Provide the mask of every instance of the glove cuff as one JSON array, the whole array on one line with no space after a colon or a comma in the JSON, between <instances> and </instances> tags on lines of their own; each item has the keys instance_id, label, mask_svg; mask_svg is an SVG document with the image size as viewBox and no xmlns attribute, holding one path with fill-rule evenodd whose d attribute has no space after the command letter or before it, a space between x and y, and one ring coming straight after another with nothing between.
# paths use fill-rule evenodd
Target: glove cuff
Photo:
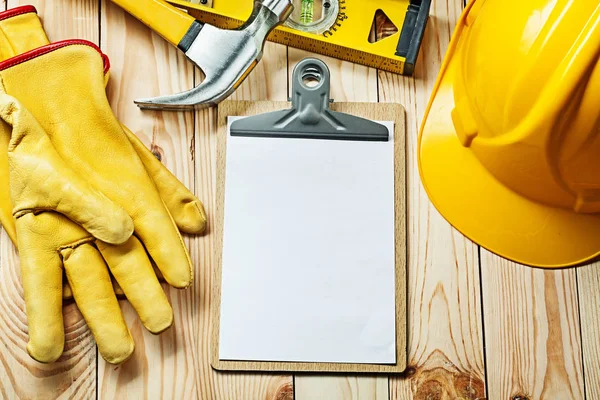
<instances>
[{"instance_id":1,"label":"glove cuff","mask_svg":"<svg viewBox=\"0 0 600 400\"><path fill-rule=\"evenodd\" d=\"M0 12L0 61L10 58L38 47L49 43L48 39L42 26L35 7L29 5L14 8L6 11Z\"/></svg>"},{"instance_id":2,"label":"glove cuff","mask_svg":"<svg viewBox=\"0 0 600 400\"><path fill-rule=\"evenodd\" d=\"M20 6L4 11L0 12L0 21L24 14L31 13L37 14L37 10L36 9L33 5L23 5L25 6Z\"/></svg>"},{"instance_id":3,"label":"glove cuff","mask_svg":"<svg viewBox=\"0 0 600 400\"><path fill-rule=\"evenodd\" d=\"M56 42L48 45L42 46L10 58L0 62L0 71L7 69L22 63L26 62L54 51L68 46L77 45L81 45L90 47L96 50L101 55L104 65L104 74L108 73L110 66L110 61L107 55L105 55L97 45L92 42L85 40L74 39L70 40L65 40Z\"/></svg>"}]
</instances>

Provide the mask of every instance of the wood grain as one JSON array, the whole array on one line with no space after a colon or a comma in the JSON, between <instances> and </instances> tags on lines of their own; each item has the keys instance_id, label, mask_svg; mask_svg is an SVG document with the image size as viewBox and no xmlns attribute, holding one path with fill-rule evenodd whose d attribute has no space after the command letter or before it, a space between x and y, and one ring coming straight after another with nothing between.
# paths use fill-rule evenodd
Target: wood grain
<instances>
[{"instance_id":1,"label":"wood grain","mask_svg":"<svg viewBox=\"0 0 600 400\"><path fill-rule=\"evenodd\" d=\"M374 376L370 377L362 376L353 376L335 377L324 375L297 375L296 380L300 378L301 384L296 383L295 390L295 395L297 400L329 400L333 399L356 400L373 400L388 399L388 376Z\"/></svg>"},{"instance_id":2,"label":"wood grain","mask_svg":"<svg viewBox=\"0 0 600 400\"><path fill-rule=\"evenodd\" d=\"M577 276L579 300L581 328L584 374L585 394L587 399L600 399L600 286L600 263L596 263L576 269Z\"/></svg>"},{"instance_id":3,"label":"wood grain","mask_svg":"<svg viewBox=\"0 0 600 400\"><path fill-rule=\"evenodd\" d=\"M478 255L478 248L453 229L438 213L431 204L420 182L416 157L418 129L452 32L463 7L461 0L433 1L431 9L431 16L425 34L414 77L410 78L383 72L379 72L379 90L380 100L386 102L390 101L403 103L407 111L408 175L408 261L409 291L408 307L409 339L409 369L404 378L391 378L390 391L392 399L457 399L475 399L485 397L485 377Z\"/></svg>"},{"instance_id":4,"label":"wood grain","mask_svg":"<svg viewBox=\"0 0 600 400\"><path fill-rule=\"evenodd\" d=\"M482 275L486 336L486 351L488 374L498 378L489 380L490 399L505 399L515 395L533 399L584 399L581 343L575 269L553 271L529 268L502 259L482 249Z\"/></svg>"},{"instance_id":5,"label":"wood grain","mask_svg":"<svg viewBox=\"0 0 600 400\"><path fill-rule=\"evenodd\" d=\"M96 393L96 349L94 340L76 306L71 303L65 306L63 310L65 329L65 348L62 356L56 363L44 365L30 358L25 347L28 339L23 290L21 285L19 263L17 254L7 235L3 231L0 240L0 325L0 370L0 398L94 398ZM49 38L55 40L79 37L94 41L98 38L98 18L97 7L95 1L81 0L74 2L64 0L52 1L20 1L10 0L6 3L8 8L26 4L33 4L41 15Z\"/></svg>"},{"instance_id":6,"label":"wood grain","mask_svg":"<svg viewBox=\"0 0 600 400\"><path fill-rule=\"evenodd\" d=\"M287 100L287 70L288 66L287 55L287 47L282 45L266 41L265 45L263 58L237 90L230 96L229 100L270 100L272 101Z\"/></svg>"},{"instance_id":7,"label":"wood grain","mask_svg":"<svg viewBox=\"0 0 600 400\"><path fill-rule=\"evenodd\" d=\"M142 111L133 103L134 98L155 96L179 92L191 88L193 84L193 68L181 53L137 20L109 1L103 1L102 5L101 46L111 59L111 78L108 88L109 99L117 117L135 133L172 172L187 186L193 188L194 178L193 149L191 145L194 132L193 113L156 112ZM125 300L120 302L136 344L135 355L126 363L117 367L107 364L101 359L98 364L99 398L196 398L199 385L195 378L195 364L196 354L194 324L196 310L193 306L195 293L194 289L180 291L164 286L174 311L174 326L163 334L155 336L145 330L135 312ZM186 245L191 243L188 238Z\"/></svg>"},{"instance_id":8,"label":"wood grain","mask_svg":"<svg viewBox=\"0 0 600 400\"><path fill-rule=\"evenodd\" d=\"M404 112L402 106L395 104L380 104L376 106L369 106L363 103L332 103L330 109L373 120L395 121L395 138L394 147L395 169L395 202L396 272L396 295L397 363L393 365L340 363L269 362L229 361L218 359L221 287L223 231L225 192L225 175L227 132L227 116L257 115L272 111L291 108L289 102L225 101L219 105L218 116L217 162L216 169L217 176L216 197L216 217L215 222L213 290L212 295L212 312L213 324L211 348L211 364L218 370L264 371L359 372L373 373L390 372L400 373L406 368L406 259L405 180Z\"/></svg>"},{"instance_id":9,"label":"wood grain","mask_svg":"<svg viewBox=\"0 0 600 400\"><path fill-rule=\"evenodd\" d=\"M91 41L98 44L99 40L99 5L97 0L7 0L8 9L21 5L26 5L30 4L35 6L42 21L45 30L51 42L69 39L83 39Z\"/></svg>"}]
</instances>

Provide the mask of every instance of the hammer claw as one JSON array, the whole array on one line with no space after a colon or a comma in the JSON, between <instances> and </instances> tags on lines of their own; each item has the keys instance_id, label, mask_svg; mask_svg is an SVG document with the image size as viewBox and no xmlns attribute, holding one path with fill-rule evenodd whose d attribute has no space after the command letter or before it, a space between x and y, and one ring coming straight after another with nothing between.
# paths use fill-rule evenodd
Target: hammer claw
<instances>
[{"instance_id":1,"label":"hammer claw","mask_svg":"<svg viewBox=\"0 0 600 400\"><path fill-rule=\"evenodd\" d=\"M225 30L206 24L193 23L178 45L181 50L185 51L187 58L204 72L206 76L205 80L195 88L177 94L152 98L135 100L135 103L142 109L183 110L199 109L212 106L217 104L232 94L254 68L261 59L264 44L268 35L275 27L283 22L291 13L293 8L291 0L255 0L253 12L247 22L237 29L233 30Z\"/></svg>"},{"instance_id":2,"label":"hammer claw","mask_svg":"<svg viewBox=\"0 0 600 400\"><path fill-rule=\"evenodd\" d=\"M222 84L227 83L219 80L211 80L205 79L201 84L190 90L176 94L144 99L135 100L135 104L142 109L169 110L173 111L182 110L180 111L199 109L210 107L216 105L234 92L237 86L233 85L226 85L228 88L223 87Z\"/></svg>"}]
</instances>

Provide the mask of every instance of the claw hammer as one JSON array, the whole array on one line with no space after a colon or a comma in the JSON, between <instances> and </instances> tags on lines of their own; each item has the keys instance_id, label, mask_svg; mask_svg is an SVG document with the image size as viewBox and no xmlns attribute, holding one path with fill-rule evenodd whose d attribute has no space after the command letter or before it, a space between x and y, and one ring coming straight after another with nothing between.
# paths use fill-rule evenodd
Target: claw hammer
<instances>
[{"instance_id":1,"label":"claw hammer","mask_svg":"<svg viewBox=\"0 0 600 400\"><path fill-rule=\"evenodd\" d=\"M254 0L254 8L249 20L236 30L224 30L208 24L202 24L193 17L161 0L111 0L152 29L169 42L184 52L188 59L204 72L205 80L195 88L181 93L153 98L141 99L134 101L142 109L183 110L205 108L216 104L228 97L239 86L261 59L264 44L267 36L274 28L286 20L293 10L291 0Z\"/></svg>"}]
</instances>

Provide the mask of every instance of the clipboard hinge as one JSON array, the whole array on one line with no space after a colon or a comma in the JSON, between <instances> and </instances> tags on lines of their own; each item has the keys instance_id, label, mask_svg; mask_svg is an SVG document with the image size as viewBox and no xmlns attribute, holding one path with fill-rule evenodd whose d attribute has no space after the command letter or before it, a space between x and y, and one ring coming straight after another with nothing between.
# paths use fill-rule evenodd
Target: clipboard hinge
<instances>
[{"instance_id":1,"label":"clipboard hinge","mask_svg":"<svg viewBox=\"0 0 600 400\"><path fill-rule=\"evenodd\" d=\"M330 97L330 71L324 62L315 58L305 58L294 68L292 79L292 109L267 113L238 120L232 123L230 131L231 136L320 139L335 140L373 141L389 141L389 132L385 126L369 120L351 115L330 110L329 106L332 101Z\"/></svg>"}]
</instances>

